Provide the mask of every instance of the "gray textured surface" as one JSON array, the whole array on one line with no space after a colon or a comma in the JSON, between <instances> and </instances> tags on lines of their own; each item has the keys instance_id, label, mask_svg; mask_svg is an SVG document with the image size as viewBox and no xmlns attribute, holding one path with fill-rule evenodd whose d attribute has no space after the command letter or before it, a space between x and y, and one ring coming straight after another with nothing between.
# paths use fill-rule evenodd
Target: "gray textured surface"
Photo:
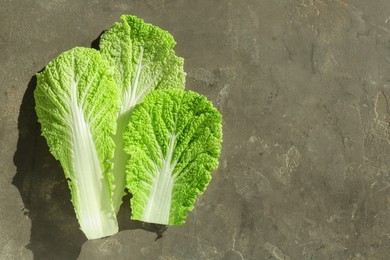
<instances>
[{"instance_id":1,"label":"gray textured surface","mask_svg":"<svg viewBox=\"0 0 390 260\"><path fill-rule=\"evenodd\" d=\"M146 1L24 1L0 0L0 259L293 259L387 259L390 254L390 140L388 96L390 96L390 2L385 0L370 1L360 0L286 0L170 1L166 0ZM185 58L188 88L206 94L224 115L224 145L220 165L207 191L198 201L186 224L179 227L170 227L164 232L162 227L128 221L126 213L121 213L121 232L113 237L87 242L78 229L61 169L49 153L44 140L40 137L33 106L34 74L61 52L75 46L87 46L124 13L134 14L171 32L178 43L176 52ZM158 233L163 233L163 238L155 240Z\"/></svg>"}]
</instances>

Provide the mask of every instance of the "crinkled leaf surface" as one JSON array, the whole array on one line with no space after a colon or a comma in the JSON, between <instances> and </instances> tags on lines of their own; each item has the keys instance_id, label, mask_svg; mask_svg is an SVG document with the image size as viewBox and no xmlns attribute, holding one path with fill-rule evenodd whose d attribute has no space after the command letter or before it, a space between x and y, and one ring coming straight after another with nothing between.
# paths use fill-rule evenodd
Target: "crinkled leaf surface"
<instances>
[{"instance_id":1,"label":"crinkled leaf surface","mask_svg":"<svg viewBox=\"0 0 390 260\"><path fill-rule=\"evenodd\" d=\"M176 43L173 38L169 33L134 16L122 16L123 23L116 23L103 34L100 41L100 51L105 59L108 61L114 70L114 79L117 86L121 93L121 106L117 122L117 132L114 138L116 146L114 165L115 187L113 199L114 207L117 213L121 205L125 187L125 169L126 161L130 158L123 152L123 133L128 123L130 115L135 105L141 103L146 95L155 89L161 89L176 88L183 89L185 82L185 74L183 68L183 59L176 56L173 50Z\"/></svg>"},{"instance_id":2,"label":"crinkled leaf surface","mask_svg":"<svg viewBox=\"0 0 390 260\"><path fill-rule=\"evenodd\" d=\"M191 91L175 90L156 90L147 96L144 102L136 107L131 116L130 121L124 135L124 148L131 158L127 165L127 187L133 195L131 200L132 214L133 219L162 224L178 225L184 223L188 211L192 209L197 195L203 193L211 178L211 172L217 168L221 148L222 136L221 115L205 97Z\"/></svg>"},{"instance_id":3,"label":"crinkled leaf surface","mask_svg":"<svg viewBox=\"0 0 390 260\"><path fill-rule=\"evenodd\" d=\"M98 51L85 48L75 48L65 52L49 63L43 71L37 74L37 87L35 91L36 110L42 129L42 134L46 139L51 152L61 163L71 191L73 205L82 230L89 239L107 236L118 232L118 227L111 200L112 190L112 159L114 152L114 144L111 137L115 131L116 121L116 115L119 108L119 99L120 95L112 76L112 72L107 61L103 59Z\"/></svg>"}]
</instances>

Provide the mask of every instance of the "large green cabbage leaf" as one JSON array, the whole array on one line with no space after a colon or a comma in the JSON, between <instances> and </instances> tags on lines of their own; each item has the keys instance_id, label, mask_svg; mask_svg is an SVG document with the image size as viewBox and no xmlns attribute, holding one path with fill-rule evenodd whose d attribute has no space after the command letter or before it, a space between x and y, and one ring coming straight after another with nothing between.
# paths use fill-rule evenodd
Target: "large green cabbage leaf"
<instances>
[{"instance_id":1,"label":"large green cabbage leaf","mask_svg":"<svg viewBox=\"0 0 390 260\"><path fill-rule=\"evenodd\" d=\"M51 152L57 160L61 163L70 188L74 207L81 229L89 239L99 238L117 233L118 227L115 212L112 205L111 198L113 190L112 159L114 152L114 144L111 137L115 133L116 117L119 107L119 91L113 79L112 72L107 61L103 59L98 51L85 48L75 48L65 52L49 63L43 71L37 74L37 86L35 92L36 110L42 129L42 134L46 139Z\"/></svg>"},{"instance_id":2,"label":"large green cabbage leaf","mask_svg":"<svg viewBox=\"0 0 390 260\"><path fill-rule=\"evenodd\" d=\"M133 196L131 200L132 219L161 224L178 225L184 223L188 211L192 209L197 195L203 193L211 178L211 172L217 168L221 150L222 134L221 115L205 97L191 91L175 90L156 90L147 96L144 102L136 107L131 116L130 121L124 135L124 148L130 157L127 166L127 186Z\"/></svg>"},{"instance_id":3,"label":"large green cabbage leaf","mask_svg":"<svg viewBox=\"0 0 390 260\"><path fill-rule=\"evenodd\" d=\"M117 86L121 93L121 106L117 121L117 132L114 138L116 147L114 159L114 187L113 204L116 212L118 212L123 199L126 182L125 177L125 167L129 157L123 150L123 133L127 125L134 106L142 102L145 96L155 89L160 89L175 88L184 89L185 81L185 74L183 68L183 59L176 56L173 50L176 43L173 38L169 33L134 16L125 15L121 17L124 23L116 23L103 34L100 41L100 51L105 59L109 61L114 70L114 79Z\"/></svg>"}]
</instances>

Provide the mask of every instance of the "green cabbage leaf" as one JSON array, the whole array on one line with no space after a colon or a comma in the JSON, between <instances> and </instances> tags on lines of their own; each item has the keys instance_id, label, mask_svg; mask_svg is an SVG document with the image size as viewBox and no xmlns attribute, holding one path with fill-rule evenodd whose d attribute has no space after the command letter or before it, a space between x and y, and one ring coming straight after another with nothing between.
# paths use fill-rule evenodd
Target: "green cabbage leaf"
<instances>
[{"instance_id":1,"label":"green cabbage leaf","mask_svg":"<svg viewBox=\"0 0 390 260\"><path fill-rule=\"evenodd\" d=\"M89 239L98 238L118 233L118 226L111 198L113 191L112 158L115 150L112 138L116 128L116 116L119 109L120 95L113 78L112 72L107 61L104 60L98 51L86 48L75 48L61 54L47 65L43 71L37 74L37 85L34 93L38 118L41 125L42 134L46 139L51 152L61 164L68 182L74 207L81 229Z\"/></svg>"},{"instance_id":2,"label":"green cabbage leaf","mask_svg":"<svg viewBox=\"0 0 390 260\"><path fill-rule=\"evenodd\" d=\"M134 16L125 15L121 17L123 21L122 23L116 23L103 34L100 41L100 51L102 55L110 64L114 71L114 80L121 94L121 105L117 120L117 130L114 140L116 147L114 159L114 185L113 204L116 212L119 211L123 196L125 195L126 178L125 171L126 163L129 158L123 149L123 134L128 123L132 111L135 106L143 101L144 97L155 89L166 89L173 88L184 89L185 81L185 74L183 68L183 59L176 56L173 49L176 43L173 38L168 32L150 24L146 23L141 19Z\"/></svg>"},{"instance_id":3,"label":"green cabbage leaf","mask_svg":"<svg viewBox=\"0 0 390 260\"><path fill-rule=\"evenodd\" d=\"M218 160L221 151L222 133L221 115L205 97L192 91L174 90L156 90L147 96L143 102L135 108L131 115L129 123L124 135L124 150L130 157L126 166L127 174L127 187L133 196L131 200L132 219L168 225L181 225L187 216L187 211L191 210L198 194L203 193L211 179L211 172L218 167Z\"/></svg>"}]
</instances>

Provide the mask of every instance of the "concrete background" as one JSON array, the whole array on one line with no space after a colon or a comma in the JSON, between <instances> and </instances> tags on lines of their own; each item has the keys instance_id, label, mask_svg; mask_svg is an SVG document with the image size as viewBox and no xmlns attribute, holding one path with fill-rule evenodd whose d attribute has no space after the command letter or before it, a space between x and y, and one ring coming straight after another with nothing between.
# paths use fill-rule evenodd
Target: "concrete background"
<instances>
[{"instance_id":1,"label":"concrete background","mask_svg":"<svg viewBox=\"0 0 390 260\"><path fill-rule=\"evenodd\" d=\"M390 2L386 0L240 0L214 1L206 0L188 1L180 0L90 1L40 0L34 1L0 0L0 248L0 259L291 259L387 259L390 254L390 131L389 127L390 69ZM118 21L121 14L134 14L172 33L177 41L176 53L185 58L188 88L207 95L224 116L224 143L220 164L206 193L199 199L184 226L167 228L128 220L127 210L120 212L121 232L109 238L87 242L78 228L61 168L49 153L44 139L40 137L32 95L35 85L34 74L60 53L75 46L90 46L102 31Z\"/></svg>"}]
</instances>

